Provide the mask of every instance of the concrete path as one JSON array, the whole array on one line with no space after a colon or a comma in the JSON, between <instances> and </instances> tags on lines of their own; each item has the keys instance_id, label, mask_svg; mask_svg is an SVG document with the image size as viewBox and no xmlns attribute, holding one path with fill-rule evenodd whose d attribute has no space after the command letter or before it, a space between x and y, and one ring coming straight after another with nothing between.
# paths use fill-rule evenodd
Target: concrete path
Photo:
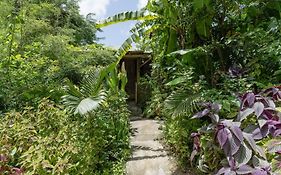
<instances>
[{"instance_id":1,"label":"concrete path","mask_svg":"<svg viewBox=\"0 0 281 175\"><path fill-rule=\"evenodd\" d=\"M159 129L160 126L159 121L153 120L134 120L136 121L131 121L131 125L134 132L131 138L131 144L133 151L131 158L126 165L126 169L127 175L179 175L175 171L175 164L171 157L167 153L159 141L159 139L161 136L161 132Z\"/></svg>"}]
</instances>

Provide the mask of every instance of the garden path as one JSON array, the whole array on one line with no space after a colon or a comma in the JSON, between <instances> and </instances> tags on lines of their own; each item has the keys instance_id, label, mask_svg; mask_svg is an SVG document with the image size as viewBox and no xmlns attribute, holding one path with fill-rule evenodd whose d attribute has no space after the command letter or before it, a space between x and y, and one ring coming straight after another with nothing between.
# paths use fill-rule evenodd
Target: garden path
<instances>
[{"instance_id":1,"label":"garden path","mask_svg":"<svg viewBox=\"0 0 281 175\"><path fill-rule=\"evenodd\" d=\"M161 137L161 130L158 129L161 127L161 121L156 120L144 119L138 116L133 116L131 122L132 132L131 141L132 153L131 157L127 163L126 168L127 175L177 175L181 174L176 172L175 163L172 157L168 155L167 151L164 148L160 141Z\"/></svg>"}]
</instances>

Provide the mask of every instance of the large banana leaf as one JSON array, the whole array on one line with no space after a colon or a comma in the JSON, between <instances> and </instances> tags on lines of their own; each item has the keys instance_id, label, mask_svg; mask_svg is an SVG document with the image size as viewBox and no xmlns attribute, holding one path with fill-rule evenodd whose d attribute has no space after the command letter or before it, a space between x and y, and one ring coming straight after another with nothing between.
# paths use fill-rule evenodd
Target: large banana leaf
<instances>
[{"instance_id":1,"label":"large banana leaf","mask_svg":"<svg viewBox=\"0 0 281 175\"><path fill-rule=\"evenodd\" d=\"M142 29L140 30L139 30L134 33L129 37L126 40L118 50L116 54L117 58L119 58L120 61L126 53L132 48L132 43L139 41L140 39L143 35L145 31L146 30Z\"/></svg>"},{"instance_id":2,"label":"large banana leaf","mask_svg":"<svg viewBox=\"0 0 281 175\"><path fill-rule=\"evenodd\" d=\"M110 25L122 22L124 22L132 20L150 20L155 18L158 17L154 15L150 15L146 13L145 9L144 9L137 11L133 11L123 12L107 18L108 19L103 20L98 22L97 27L97 28L101 28Z\"/></svg>"}]
</instances>

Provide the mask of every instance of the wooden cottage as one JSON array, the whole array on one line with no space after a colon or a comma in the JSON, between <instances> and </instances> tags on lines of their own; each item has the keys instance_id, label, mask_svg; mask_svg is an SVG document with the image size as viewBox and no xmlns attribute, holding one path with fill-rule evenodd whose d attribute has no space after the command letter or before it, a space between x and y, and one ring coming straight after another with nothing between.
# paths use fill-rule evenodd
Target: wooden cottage
<instances>
[{"instance_id":1,"label":"wooden cottage","mask_svg":"<svg viewBox=\"0 0 281 175\"><path fill-rule=\"evenodd\" d=\"M139 83L140 77L146 74L150 74L151 68L151 55L150 53L146 53L142 51L130 51L120 60L120 65L125 64L125 68L127 73L128 82L126 86L126 91L129 96L129 100L134 101L136 102L134 103L138 103L139 95L138 91L139 87Z\"/></svg>"}]
</instances>

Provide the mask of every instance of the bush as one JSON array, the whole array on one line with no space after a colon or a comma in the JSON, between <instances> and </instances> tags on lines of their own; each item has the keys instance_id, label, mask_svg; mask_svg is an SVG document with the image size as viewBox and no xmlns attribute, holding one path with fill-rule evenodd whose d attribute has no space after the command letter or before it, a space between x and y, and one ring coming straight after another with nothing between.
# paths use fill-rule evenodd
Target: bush
<instances>
[{"instance_id":1,"label":"bush","mask_svg":"<svg viewBox=\"0 0 281 175\"><path fill-rule=\"evenodd\" d=\"M194 140L194 148L191 157L191 162L196 157L196 164L203 173L217 172L218 175L223 174L250 174L254 175L265 174L280 174L280 151L281 118L280 113L276 105L281 98L281 92L278 88L273 87L256 94L249 92L240 97L240 110L235 119L225 119L220 117L221 105L214 103L201 103L202 110L193 116L193 118L201 118L208 116L212 122L199 129L198 132L191 135Z\"/></svg>"},{"instance_id":2,"label":"bush","mask_svg":"<svg viewBox=\"0 0 281 175\"><path fill-rule=\"evenodd\" d=\"M77 117L67 114L61 107L46 99L42 100L37 109L31 108L27 108L22 112L11 112L7 114L1 119L0 126L0 137L2 138L0 142L0 153L1 157L0 166L1 173L9 167L8 171L20 170L27 174L118 174L122 174L124 169L124 160L127 156L129 151L129 136L128 115L124 98L106 102L113 106L110 110L101 109L96 111L94 115L85 117Z\"/></svg>"}]
</instances>

